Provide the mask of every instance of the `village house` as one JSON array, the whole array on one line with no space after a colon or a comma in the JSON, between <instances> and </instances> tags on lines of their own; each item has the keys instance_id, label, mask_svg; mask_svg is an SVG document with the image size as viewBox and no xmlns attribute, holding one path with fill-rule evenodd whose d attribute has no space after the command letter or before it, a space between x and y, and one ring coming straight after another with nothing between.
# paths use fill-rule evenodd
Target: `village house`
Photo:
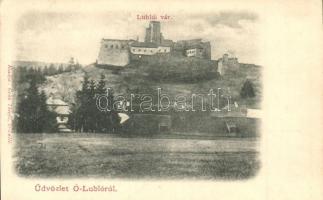
<instances>
[{"instance_id":1,"label":"village house","mask_svg":"<svg viewBox=\"0 0 323 200\"><path fill-rule=\"evenodd\" d=\"M143 114L137 113L135 114L131 114L129 119L123 123L122 128L123 126L123 132L128 132L132 134L150 134L167 133L171 131L172 123L171 115L165 114Z\"/></svg>"},{"instance_id":2,"label":"village house","mask_svg":"<svg viewBox=\"0 0 323 200\"><path fill-rule=\"evenodd\" d=\"M59 99L55 99L51 97L48 99L47 99L46 103L50 111L55 112L57 115L56 122L57 120L58 127L58 131L61 132L71 132L71 130L67 128L68 118L68 117L71 112L68 104L65 102Z\"/></svg>"}]
</instances>

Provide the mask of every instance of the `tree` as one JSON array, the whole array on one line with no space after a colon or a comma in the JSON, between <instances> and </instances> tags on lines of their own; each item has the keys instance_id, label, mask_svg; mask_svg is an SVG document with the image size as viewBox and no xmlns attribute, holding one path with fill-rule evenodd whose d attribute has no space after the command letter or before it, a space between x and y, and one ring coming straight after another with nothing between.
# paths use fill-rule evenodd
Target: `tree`
<instances>
[{"instance_id":1,"label":"tree","mask_svg":"<svg viewBox=\"0 0 323 200\"><path fill-rule=\"evenodd\" d=\"M88 98L89 103L86 105L86 116L88 123L89 127L89 131L92 132L97 132L97 117L98 111L96 107L95 97L96 89L96 82L93 80L91 80L89 86L89 91Z\"/></svg>"},{"instance_id":2,"label":"tree","mask_svg":"<svg viewBox=\"0 0 323 200\"><path fill-rule=\"evenodd\" d=\"M243 86L240 92L240 96L243 98L250 98L255 97L255 94L252 82L251 81L247 79L243 85Z\"/></svg>"},{"instance_id":3,"label":"tree","mask_svg":"<svg viewBox=\"0 0 323 200\"><path fill-rule=\"evenodd\" d=\"M49 76L54 75L57 71L54 65L55 64L50 64L49 68L48 69L48 74Z\"/></svg>"},{"instance_id":4,"label":"tree","mask_svg":"<svg viewBox=\"0 0 323 200\"><path fill-rule=\"evenodd\" d=\"M35 79L32 79L29 87L25 95L23 95L22 99L19 104L17 108L18 117L17 126L17 132L31 133L52 132L57 130L56 114L48 110L46 103L46 96L44 92L39 95Z\"/></svg>"},{"instance_id":5,"label":"tree","mask_svg":"<svg viewBox=\"0 0 323 200\"><path fill-rule=\"evenodd\" d=\"M31 79L30 85L27 91L27 93L23 98L23 99L18 107L18 113L19 117L18 124L18 130L22 132L30 133L34 132L38 132L37 113L39 102L38 92L35 79Z\"/></svg>"},{"instance_id":6,"label":"tree","mask_svg":"<svg viewBox=\"0 0 323 200\"><path fill-rule=\"evenodd\" d=\"M102 75L98 83L93 80L89 81L88 76L85 76L82 85L82 89L76 93L76 100L75 104L72 108L72 114L71 112L69 123L71 128L74 128L75 131L86 132L108 132L110 131L115 132L117 129L120 122L120 119L117 112L112 109L112 106L114 102L113 92L110 90L106 99L107 100L108 110L104 111L100 111L96 106L96 95L103 95L107 94L107 89L105 83L105 77Z\"/></svg>"},{"instance_id":7,"label":"tree","mask_svg":"<svg viewBox=\"0 0 323 200\"><path fill-rule=\"evenodd\" d=\"M82 87L81 90L76 92L76 101L74 106L72 109L72 119L75 123L74 126L77 132L78 131L82 132L84 131L88 131L87 112L87 106L89 103L89 79L87 75L86 74L82 83Z\"/></svg>"},{"instance_id":8,"label":"tree","mask_svg":"<svg viewBox=\"0 0 323 200\"><path fill-rule=\"evenodd\" d=\"M115 102L114 95L114 91L112 89L109 89L108 93L107 91L107 98L109 111L106 113L108 113L108 117L109 121L107 121L107 129L112 132L114 133L117 132L119 127L120 121L121 120L119 116L117 111L115 110L113 106Z\"/></svg>"},{"instance_id":9,"label":"tree","mask_svg":"<svg viewBox=\"0 0 323 200\"><path fill-rule=\"evenodd\" d=\"M57 114L49 110L46 102L47 98L43 90L40 94L39 99L39 116L38 123L40 124L40 128L41 132L45 132L50 133L56 132L58 130L56 118L57 116Z\"/></svg>"},{"instance_id":10,"label":"tree","mask_svg":"<svg viewBox=\"0 0 323 200\"><path fill-rule=\"evenodd\" d=\"M97 109L98 113L97 114L97 132L107 132L109 125L110 127L109 113L106 111L101 111ZM107 92L107 90L105 82L105 76L103 75L101 75L100 80L97 85L96 92L97 95L105 95Z\"/></svg>"},{"instance_id":11,"label":"tree","mask_svg":"<svg viewBox=\"0 0 323 200\"><path fill-rule=\"evenodd\" d=\"M58 70L57 74L58 73L59 74L64 72L64 68L62 64L60 64Z\"/></svg>"},{"instance_id":12,"label":"tree","mask_svg":"<svg viewBox=\"0 0 323 200\"><path fill-rule=\"evenodd\" d=\"M75 65L74 57L70 57L70 60L68 62L69 65L71 66Z\"/></svg>"},{"instance_id":13,"label":"tree","mask_svg":"<svg viewBox=\"0 0 323 200\"><path fill-rule=\"evenodd\" d=\"M49 75L48 74L48 69L47 65L46 65L43 70L43 73L41 73L45 76Z\"/></svg>"}]
</instances>

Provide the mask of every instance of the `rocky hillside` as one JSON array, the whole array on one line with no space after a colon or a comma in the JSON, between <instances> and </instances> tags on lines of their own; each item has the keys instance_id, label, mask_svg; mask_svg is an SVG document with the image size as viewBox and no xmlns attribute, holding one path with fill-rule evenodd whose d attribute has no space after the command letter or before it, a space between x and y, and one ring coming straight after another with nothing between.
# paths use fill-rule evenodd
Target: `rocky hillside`
<instances>
[{"instance_id":1,"label":"rocky hillside","mask_svg":"<svg viewBox=\"0 0 323 200\"><path fill-rule=\"evenodd\" d=\"M85 72L82 70L78 70L76 71L63 73L51 76L46 76L46 79L45 83L41 85L40 90L44 90L48 98L49 97L57 98L69 103L73 103L74 102L75 94L77 90L80 90L83 79Z\"/></svg>"}]
</instances>

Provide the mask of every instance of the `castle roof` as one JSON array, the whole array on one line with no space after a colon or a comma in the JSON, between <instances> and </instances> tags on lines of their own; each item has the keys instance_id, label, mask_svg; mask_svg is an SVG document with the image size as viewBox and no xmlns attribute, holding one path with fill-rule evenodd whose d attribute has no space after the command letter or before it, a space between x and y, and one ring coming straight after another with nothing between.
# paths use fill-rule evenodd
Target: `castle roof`
<instances>
[{"instance_id":1,"label":"castle roof","mask_svg":"<svg viewBox=\"0 0 323 200\"><path fill-rule=\"evenodd\" d=\"M203 49L203 46L200 44L195 44L191 45L188 45L186 49Z\"/></svg>"},{"instance_id":2,"label":"castle roof","mask_svg":"<svg viewBox=\"0 0 323 200\"><path fill-rule=\"evenodd\" d=\"M130 45L133 47L138 47L153 48L157 48L158 46L157 44L150 42L134 42Z\"/></svg>"},{"instance_id":3,"label":"castle roof","mask_svg":"<svg viewBox=\"0 0 323 200\"><path fill-rule=\"evenodd\" d=\"M168 39L164 39L166 40L163 40L162 44L159 46L163 46L170 47L173 45L173 41Z\"/></svg>"},{"instance_id":4,"label":"castle roof","mask_svg":"<svg viewBox=\"0 0 323 200\"><path fill-rule=\"evenodd\" d=\"M202 39L200 38L196 38L194 39L180 40L176 41L179 42L181 43L182 42L202 42Z\"/></svg>"},{"instance_id":5,"label":"castle roof","mask_svg":"<svg viewBox=\"0 0 323 200\"><path fill-rule=\"evenodd\" d=\"M102 41L119 41L128 42L132 40L117 39L108 39L102 38Z\"/></svg>"}]
</instances>

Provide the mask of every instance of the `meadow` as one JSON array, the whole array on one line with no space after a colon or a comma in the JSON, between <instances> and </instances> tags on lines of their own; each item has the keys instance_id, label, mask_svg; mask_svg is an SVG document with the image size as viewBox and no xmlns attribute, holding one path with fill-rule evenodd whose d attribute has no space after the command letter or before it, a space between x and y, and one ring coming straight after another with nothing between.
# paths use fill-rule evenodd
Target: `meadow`
<instances>
[{"instance_id":1,"label":"meadow","mask_svg":"<svg viewBox=\"0 0 323 200\"><path fill-rule=\"evenodd\" d=\"M18 175L29 178L33 177L42 178L84 178L88 177L95 178L149 179L215 179L230 180L245 179L255 176L260 166L257 149L258 149L258 142L256 138L225 138L181 137L174 135L162 135L151 137L134 137L106 134L17 134L15 140L15 145L14 164Z\"/></svg>"}]
</instances>

